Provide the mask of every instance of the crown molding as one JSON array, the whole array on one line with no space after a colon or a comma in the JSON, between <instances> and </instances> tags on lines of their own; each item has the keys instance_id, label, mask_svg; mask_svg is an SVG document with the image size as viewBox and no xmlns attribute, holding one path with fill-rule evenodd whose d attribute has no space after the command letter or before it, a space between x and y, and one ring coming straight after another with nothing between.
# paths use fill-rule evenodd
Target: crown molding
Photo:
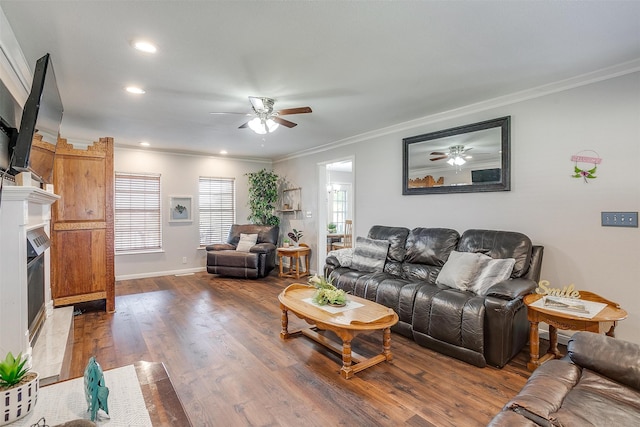
<instances>
[{"instance_id":1,"label":"crown molding","mask_svg":"<svg viewBox=\"0 0 640 427\"><path fill-rule=\"evenodd\" d=\"M386 135L415 129L417 127L428 125L476 113L541 97L614 78L640 71L640 58L637 59L576 76L571 78L521 91L438 113L387 127L371 131L309 149L300 151L274 160L274 164L293 159L320 153L337 148L361 142Z\"/></svg>"}]
</instances>

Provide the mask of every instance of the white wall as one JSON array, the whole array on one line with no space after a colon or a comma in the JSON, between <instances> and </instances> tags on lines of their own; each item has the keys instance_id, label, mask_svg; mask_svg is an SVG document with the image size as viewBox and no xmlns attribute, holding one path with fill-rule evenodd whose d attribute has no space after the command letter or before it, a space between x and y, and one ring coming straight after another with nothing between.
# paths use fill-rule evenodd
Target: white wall
<instances>
[{"instance_id":1,"label":"white wall","mask_svg":"<svg viewBox=\"0 0 640 427\"><path fill-rule=\"evenodd\" d=\"M617 336L640 344L640 234L639 228L600 227L600 211L640 211L640 72L539 97L443 120L401 131L375 136L327 151L275 162L275 172L290 178L303 188L304 210L313 210L313 217L317 216L318 173L312 173L318 163L353 155L355 159L355 235L365 235L374 224L414 227L451 227L461 232L470 227L519 231L529 235L534 243L545 246L542 276L557 288L573 283L579 289L588 290L620 303L630 316L618 325ZM506 192L402 196L402 138L499 117L511 115L512 191ZM594 179L587 183L570 177L574 164L569 159L575 153L588 149L597 151L603 160ZM318 236L307 235L307 243L317 242ZM306 229L315 226L312 218L307 220Z\"/></svg>"},{"instance_id":2,"label":"white wall","mask_svg":"<svg viewBox=\"0 0 640 427\"><path fill-rule=\"evenodd\" d=\"M115 255L115 272L117 281L127 278L146 277L181 273L204 270L206 263L206 255L204 250L199 248L199 234L197 213L198 193L198 180L200 176L233 177L236 181L236 223L246 223L249 212L247 204L248 200L248 180L245 173L258 171L264 168L271 169L271 162L264 162L179 154L119 148L115 148L114 157L114 167L116 172L161 173L161 185L163 252L157 253ZM189 223L168 223L169 197L173 195L189 195L193 197L194 211L193 221ZM187 257L187 263L183 265L182 258Z\"/></svg>"}]
</instances>

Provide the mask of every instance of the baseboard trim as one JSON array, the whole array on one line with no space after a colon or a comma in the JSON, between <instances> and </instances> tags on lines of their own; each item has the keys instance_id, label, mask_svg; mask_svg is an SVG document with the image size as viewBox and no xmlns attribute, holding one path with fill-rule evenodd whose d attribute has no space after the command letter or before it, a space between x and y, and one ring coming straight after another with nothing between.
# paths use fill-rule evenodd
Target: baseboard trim
<instances>
[{"instance_id":1,"label":"baseboard trim","mask_svg":"<svg viewBox=\"0 0 640 427\"><path fill-rule=\"evenodd\" d=\"M116 281L147 278L164 276L179 275L184 275L190 273L194 273L206 271L206 267L199 267L186 269L164 271L139 273L124 275L117 275L115 278Z\"/></svg>"}]
</instances>

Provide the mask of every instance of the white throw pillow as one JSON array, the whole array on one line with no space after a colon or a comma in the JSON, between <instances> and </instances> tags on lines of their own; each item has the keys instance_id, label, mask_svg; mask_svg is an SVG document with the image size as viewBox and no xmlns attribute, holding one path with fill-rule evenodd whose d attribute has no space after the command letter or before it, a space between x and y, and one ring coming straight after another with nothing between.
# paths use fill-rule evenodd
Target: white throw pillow
<instances>
[{"instance_id":1,"label":"white throw pillow","mask_svg":"<svg viewBox=\"0 0 640 427\"><path fill-rule=\"evenodd\" d=\"M343 248L345 249L334 250L329 252L327 256L334 256L338 261L341 267L351 267L354 250L354 248Z\"/></svg>"},{"instance_id":2,"label":"white throw pillow","mask_svg":"<svg viewBox=\"0 0 640 427\"><path fill-rule=\"evenodd\" d=\"M479 263L479 270L467 288L478 295L485 295L489 288L498 283L509 278L513 270L515 263L515 258L499 259L494 259L490 257L486 257L490 259L482 259Z\"/></svg>"},{"instance_id":3,"label":"white throw pillow","mask_svg":"<svg viewBox=\"0 0 640 427\"><path fill-rule=\"evenodd\" d=\"M251 248L257 243L258 234L248 234L240 233L240 239L236 248L236 251L249 252Z\"/></svg>"},{"instance_id":4,"label":"white throw pillow","mask_svg":"<svg viewBox=\"0 0 640 427\"><path fill-rule=\"evenodd\" d=\"M437 277L436 282L438 284L462 290L467 290L472 280L477 273L480 260L484 257L491 258L486 255L479 253L464 252L452 251Z\"/></svg>"}]
</instances>

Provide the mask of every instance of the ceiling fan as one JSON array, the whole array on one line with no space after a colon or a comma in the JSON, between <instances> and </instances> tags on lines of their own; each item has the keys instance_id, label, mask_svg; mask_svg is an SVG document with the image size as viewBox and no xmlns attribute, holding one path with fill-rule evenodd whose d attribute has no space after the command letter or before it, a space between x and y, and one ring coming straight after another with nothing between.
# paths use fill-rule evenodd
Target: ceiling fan
<instances>
[{"instance_id":1,"label":"ceiling fan","mask_svg":"<svg viewBox=\"0 0 640 427\"><path fill-rule=\"evenodd\" d=\"M273 132L281 125L290 128L297 126L297 124L285 119L279 116L306 113L312 113L311 107L302 107L285 109L274 111L274 107L275 99L266 97L257 97L249 96L252 109L256 117L241 125L239 129L249 128L259 134L264 134ZM226 113L211 113L214 114L228 114ZM246 114L249 116L252 114Z\"/></svg>"},{"instance_id":2,"label":"ceiling fan","mask_svg":"<svg viewBox=\"0 0 640 427\"><path fill-rule=\"evenodd\" d=\"M470 151L473 148L466 148L462 145L456 145L449 147L449 152L431 152L430 155L435 156L439 156L430 159L430 161L436 161L446 159L450 159L446 161L451 165L456 165L460 166L466 162L465 158L469 158L469 156L466 156L466 152Z\"/></svg>"}]
</instances>

